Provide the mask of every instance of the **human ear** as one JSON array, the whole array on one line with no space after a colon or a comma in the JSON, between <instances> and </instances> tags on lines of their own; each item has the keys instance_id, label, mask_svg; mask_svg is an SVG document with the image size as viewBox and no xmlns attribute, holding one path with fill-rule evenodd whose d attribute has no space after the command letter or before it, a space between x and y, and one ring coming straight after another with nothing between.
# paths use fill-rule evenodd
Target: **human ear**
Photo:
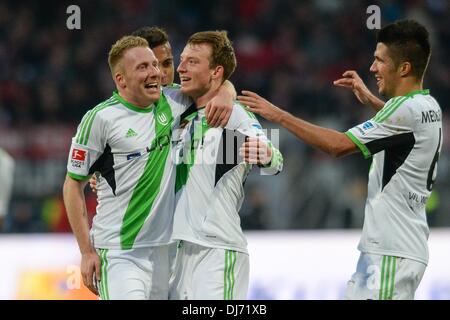
<instances>
[{"instance_id":1,"label":"human ear","mask_svg":"<svg viewBox=\"0 0 450 320\"><path fill-rule=\"evenodd\" d=\"M399 72L401 77L405 77L412 72L412 66L410 62L404 62L402 63L401 63L398 69Z\"/></svg>"}]
</instances>

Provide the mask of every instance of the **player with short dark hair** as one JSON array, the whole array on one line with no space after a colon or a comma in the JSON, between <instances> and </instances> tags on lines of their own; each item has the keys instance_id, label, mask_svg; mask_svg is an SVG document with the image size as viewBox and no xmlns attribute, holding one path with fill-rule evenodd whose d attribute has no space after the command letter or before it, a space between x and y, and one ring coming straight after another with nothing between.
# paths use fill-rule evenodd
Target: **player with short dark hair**
<instances>
[{"instance_id":1,"label":"player with short dark hair","mask_svg":"<svg viewBox=\"0 0 450 320\"><path fill-rule=\"evenodd\" d=\"M402 20L386 26L379 31L373 63L370 70L375 76L380 94L389 99L373 118L343 133L313 125L278 108L253 92L245 91L238 98L253 111L270 120L280 124L306 143L337 157L360 151L364 157L373 159L369 174L368 192L362 236L358 248L361 252L356 271L348 283L345 298L350 299L412 299L425 271L428 260L428 250L427 241L429 233L426 217L425 206L436 178L437 166L443 139L441 110L437 102L423 86L423 78L430 56L429 36L426 28L413 20ZM338 84L352 89L361 101L365 101L376 109L380 102L372 97L355 73L347 71L347 78L338 80Z\"/></svg>"},{"instance_id":2,"label":"player with short dark hair","mask_svg":"<svg viewBox=\"0 0 450 320\"><path fill-rule=\"evenodd\" d=\"M174 81L174 62L171 45L170 46L169 38L165 30L159 27L151 27L147 26L138 29L131 34L134 36L138 36L143 38L147 40L159 63L159 68L161 72L161 85L163 86L172 85Z\"/></svg>"}]
</instances>

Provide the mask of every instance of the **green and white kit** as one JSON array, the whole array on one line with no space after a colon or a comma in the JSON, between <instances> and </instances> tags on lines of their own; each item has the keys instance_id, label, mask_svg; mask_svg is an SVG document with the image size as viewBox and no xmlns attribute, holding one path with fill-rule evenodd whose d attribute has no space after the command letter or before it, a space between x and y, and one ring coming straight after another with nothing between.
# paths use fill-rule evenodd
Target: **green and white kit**
<instances>
[{"instance_id":1,"label":"green and white kit","mask_svg":"<svg viewBox=\"0 0 450 320\"><path fill-rule=\"evenodd\" d=\"M142 247L156 252L148 255L152 264L156 263L159 270L168 270L165 272L152 274L146 284L148 294L138 296L143 299L150 298L163 299L168 297L169 258L160 253L172 242L171 238L175 200L175 177L176 171L173 154L174 147L172 135L178 129L180 116L192 102L177 89L163 88L159 101L145 109L137 107L129 103L116 93L110 98L87 112L78 128L76 136L73 138L67 166L69 176L78 180L86 180L95 172L100 174L97 185L98 204L91 231L91 240L95 248L100 251L109 250L109 255L104 254L104 263L108 266L103 280L102 292L110 293L104 296L124 299L130 297L138 298L132 285L128 285L129 291L122 291L120 282L126 280L115 265L136 259L142 259ZM129 263L129 272L138 273L142 271L139 264ZM157 287L165 287L165 291L158 290L156 296L150 293ZM160 261L154 261L152 257L161 257ZM121 288L122 292L114 292L114 288ZM114 260L106 261L110 255Z\"/></svg>"},{"instance_id":2,"label":"green and white kit","mask_svg":"<svg viewBox=\"0 0 450 320\"><path fill-rule=\"evenodd\" d=\"M361 252L384 256L400 257L417 261L425 265L428 263L428 248L427 241L429 233L425 209L426 201L430 196L436 176L437 166L443 138L441 109L435 99L429 95L429 90L421 90L390 99L374 118L350 129L345 133L358 147L366 158L373 157L369 175L368 191L362 235L358 248Z\"/></svg>"},{"instance_id":3,"label":"green and white kit","mask_svg":"<svg viewBox=\"0 0 450 320\"><path fill-rule=\"evenodd\" d=\"M168 244L170 240L175 200L175 169L172 153L172 133L179 125L179 116L192 103L179 90L164 88L161 97L157 103L145 109L139 108L127 102L116 93L109 99L87 112L78 128L76 136L72 140L72 145L68 162L68 175L75 179L86 180L95 172L99 172L101 176L97 186L98 205L91 232L92 239L95 247L113 249L127 249Z\"/></svg>"},{"instance_id":4,"label":"green and white kit","mask_svg":"<svg viewBox=\"0 0 450 320\"><path fill-rule=\"evenodd\" d=\"M182 248L189 245L189 249L178 250L174 281L171 286L171 298L206 299L220 299L238 297L246 297L248 284L248 256L247 243L241 227L239 213L244 197L244 183L252 167L239 156L239 149L247 137L257 137L271 146L271 142L267 138L255 116L247 111L240 104L235 104L229 121L225 128L210 128L206 122L203 109L195 110L184 117L188 122L183 130L177 153L179 159L177 169L177 202L174 221L173 239L182 241ZM269 166L261 169L264 174L276 174L281 171L283 160L279 151L272 146L272 160ZM238 258L240 272L234 272L231 265L225 264L227 252L233 252L233 256L246 256L246 258ZM202 279L224 279L213 289L202 284ZM236 284L234 288L243 292L231 291L224 295L224 291L230 281ZM193 272L186 273L181 269L188 264ZM200 276L197 272L208 272ZM231 279L227 280L226 271Z\"/></svg>"}]
</instances>

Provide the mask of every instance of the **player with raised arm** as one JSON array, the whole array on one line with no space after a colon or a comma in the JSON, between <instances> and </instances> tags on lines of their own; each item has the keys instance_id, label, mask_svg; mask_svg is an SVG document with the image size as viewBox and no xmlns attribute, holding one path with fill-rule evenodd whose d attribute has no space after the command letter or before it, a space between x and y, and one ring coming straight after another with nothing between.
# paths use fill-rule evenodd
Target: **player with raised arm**
<instances>
[{"instance_id":1,"label":"player with raised arm","mask_svg":"<svg viewBox=\"0 0 450 320\"><path fill-rule=\"evenodd\" d=\"M413 20L404 20L387 25L378 32L374 61L370 69L375 76L380 94L389 99L373 118L342 133L314 125L291 115L252 92L246 91L238 98L253 111L272 121L280 124L306 143L335 156L343 156L359 150L366 158L374 157L369 174L368 192L362 236L358 248L361 252L356 271L348 283L345 298L350 299L412 299L425 271L428 260L428 248L427 241L429 233L426 217L425 206L436 178L437 166L443 138L441 109L428 90L423 90L423 77L429 61L431 51L428 32L423 26ZM361 101L370 100L366 95Z\"/></svg>"},{"instance_id":2,"label":"player with raised arm","mask_svg":"<svg viewBox=\"0 0 450 320\"><path fill-rule=\"evenodd\" d=\"M182 53L178 70L181 82L181 91L194 100L195 105L187 110L182 116L185 122L179 146L180 163L177 167L177 202L174 219L173 239L180 240L176 261L174 276L171 282L170 299L246 299L249 279L249 258L246 240L240 225L239 210L243 202L244 192L243 185L254 163L261 166L265 174L277 174L282 168L283 159L279 151L272 147L255 116L246 110L242 105L236 104L225 128L211 128L206 124L204 106L217 89L233 72L236 66L234 51L226 32L215 31L197 32L191 36Z\"/></svg>"},{"instance_id":3,"label":"player with raised arm","mask_svg":"<svg viewBox=\"0 0 450 320\"><path fill-rule=\"evenodd\" d=\"M175 73L174 66L174 60L171 46L168 35L164 29L154 26L145 26L134 31L131 35L144 38L148 43L158 61L158 65L161 75L161 86L171 86L179 88L179 85L174 83L174 77ZM226 122L220 110L224 107L231 105L236 95L234 87L229 81L226 81L217 92L217 93L207 104L205 109L207 117L211 126L225 126ZM93 192L96 192L97 176L93 174L89 182Z\"/></svg>"},{"instance_id":4,"label":"player with raised arm","mask_svg":"<svg viewBox=\"0 0 450 320\"><path fill-rule=\"evenodd\" d=\"M87 112L80 124L73 139L68 161L68 172L64 186L64 200L72 229L76 237L82 255L81 270L84 284L95 293L100 293L101 299L167 299L169 276L169 245L172 241L171 236L175 198L175 166L172 160L172 131L178 128L180 116L192 102L176 88L160 88L160 73L157 60L145 39L133 36L126 36L117 41L110 50L108 61L117 90L110 98ZM98 184L98 204L92 227L89 233L83 190L90 175L98 171L103 178Z\"/></svg>"}]
</instances>

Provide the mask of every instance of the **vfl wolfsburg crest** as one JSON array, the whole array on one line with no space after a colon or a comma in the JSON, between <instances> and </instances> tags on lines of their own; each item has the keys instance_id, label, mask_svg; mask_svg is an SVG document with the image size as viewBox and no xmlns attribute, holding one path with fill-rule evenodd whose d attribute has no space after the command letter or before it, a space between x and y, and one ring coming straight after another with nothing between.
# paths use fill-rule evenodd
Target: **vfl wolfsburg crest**
<instances>
[{"instance_id":1,"label":"vfl wolfsburg crest","mask_svg":"<svg viewBox=\"0 0 450 320\"><path fill-rule=\"evenodd\" d=\"M166 125L167 124L169 120L166 114L164 113L162 113L157 116L158 123L159 121L162 125Z\"/></svg>"}]
</instances>

